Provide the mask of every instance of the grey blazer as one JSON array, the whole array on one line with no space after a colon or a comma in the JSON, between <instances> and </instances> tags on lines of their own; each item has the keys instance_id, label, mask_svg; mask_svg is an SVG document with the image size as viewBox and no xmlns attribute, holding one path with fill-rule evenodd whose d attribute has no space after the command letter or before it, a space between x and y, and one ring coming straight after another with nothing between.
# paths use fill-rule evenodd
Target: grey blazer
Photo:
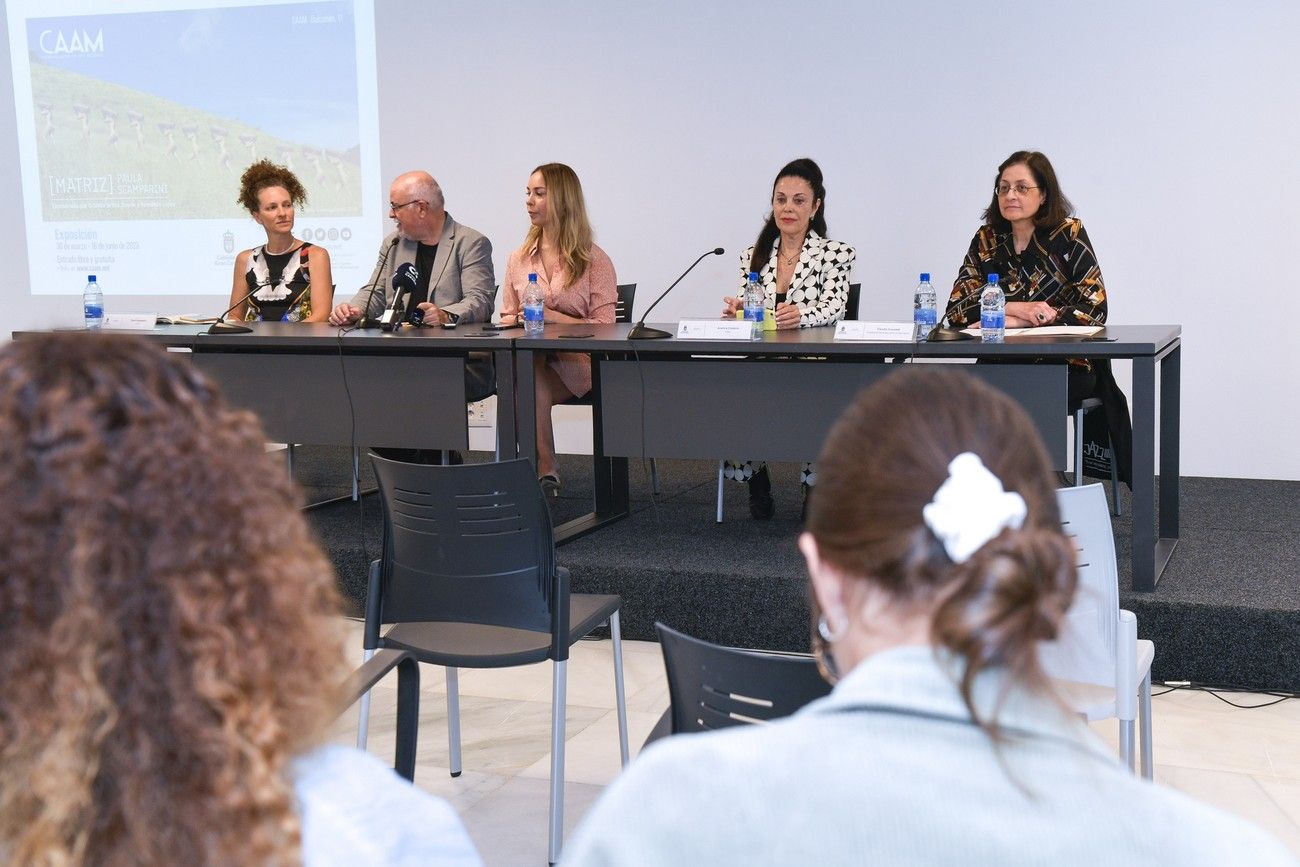
<instances>
[{"instance_id":1,"label":"grey blazer","mask_svg":"<svg viewBox=\"0 0 1300 867\"><path fill-rule=\"evenodd\" d=\"M1085 865L1097 867L1143 864L1216 867L1227 864L1296 865L1282 844L1248 823L1133 775L1086 728L1044 697L1011 688L998 714L1007 738L998 749L971 721L946 665L939 665L930 647L904 647L877 653L849 673L827 697L776 723L669 737L652 745L606 790L563 851L563 864L591 867L662 865L1000 865ZM1006 685L1000 671L989 671L975 680L976 705L987 715Z\"/></svg>"},{"instance_id":2,"label":"grey blazer","mask_svg":"<svg viewBox=\"0 0 1300 867\"><path fill-rule=\"evenodd\" d=\"M434 304L468 323L489 321L495 305L496 287L493 268L491 243L485 236L473 229L457 223L448 212L439 241L429 285L429 296ZM399 239L394 250L388 249L398 235L394 231L385 238L381 249L386 255L378 262L368 282L353 298L350 303L373 316L378 316L387 306L391 290L391 276L402 263L415 263L419 243L409 239ZM366 297L371 299L366 312ZM372 296L370 287L376 286Z\"/></svg>"}]
</instances>

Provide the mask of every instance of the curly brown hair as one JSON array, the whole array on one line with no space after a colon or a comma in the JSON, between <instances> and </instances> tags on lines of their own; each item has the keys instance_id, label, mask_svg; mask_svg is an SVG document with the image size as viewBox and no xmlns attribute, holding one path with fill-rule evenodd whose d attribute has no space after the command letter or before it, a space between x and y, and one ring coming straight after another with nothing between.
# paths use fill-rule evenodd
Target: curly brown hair
<instances>
[{"instance_id":1,"label":"curly brown hair","mask_svg":"<svg viewBox=\"0 0 1300 867\"><path fill-rule=\"evenodd\" d=\"M258 195L261 190L271 187L283 187L289 194L291 199L295 205L304 205L308 199L306 190L294 173L286 167L263 159L249 166L241 176L238 203L251 212L256 213L259 207Z\"/></svg>"},{"instance_id":2,"label":"curly brown hair","mask_svg":"<svg viewBox=\"0 0 1300 867\"><path fill-rule=\"evenodd\" d=\"M297 510L298 494L281 469L266 457L262 427L252 414L229 407L211 384L185 360L133 337L71 333L17 341L0 350L0 494L9 515L0 526L0 844L8 862L47 865L301 864L301 834L288 762L316 743L334 710L344 663L339 602L332 571Z\"/></svg>"}]
</instances>

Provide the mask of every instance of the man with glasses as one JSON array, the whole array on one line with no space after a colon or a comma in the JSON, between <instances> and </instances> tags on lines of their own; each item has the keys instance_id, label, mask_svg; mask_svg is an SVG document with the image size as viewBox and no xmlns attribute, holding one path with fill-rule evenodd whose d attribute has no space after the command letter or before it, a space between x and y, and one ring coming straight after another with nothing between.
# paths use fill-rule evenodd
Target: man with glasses
<instances>
[{"instance_id":1,"label":"man with glasses","mask_svg":"<svg viewBox=\"0 0 1300 867\"><path fill-rule=\"evenodd\" d=\"M336 305L329 318L330 325L344 326L356 323L364 313L377 318L388 306L394 274L404 263L415 267L418 277L406 310L422 312L425 325L488 321L494 308L496 291L490 242L482 234L455 221L445 209L444 196L435 179L428 172L416 171L400 175L390 186L390 216L397 225L396 231L384 239L379 259L368 283L348 302Z\"/></svg>"}]
</instances>

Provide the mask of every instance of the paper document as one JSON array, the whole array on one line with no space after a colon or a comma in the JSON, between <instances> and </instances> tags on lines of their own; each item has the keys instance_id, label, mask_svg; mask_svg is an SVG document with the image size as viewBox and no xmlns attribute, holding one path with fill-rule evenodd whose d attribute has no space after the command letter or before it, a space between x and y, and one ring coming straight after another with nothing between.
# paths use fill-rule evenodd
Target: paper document
<instances>
[{"instance_id":1,"label":"paper document","mask_svg":"<svg viewBox=\"0 0 1300 867\"><path fill-rule=\"evenodd\" d=\"M171 314L157 316L156 323L162 325L189 324L208 324L218 322L218 317L206 317L195 314Z\"/></svg>"},{"instance_id":2,"label":"paper document","mask_svg":"<svg viewBox=\"0 0 1300 867\"><path fill-rule=\"evenodd\" d=\"M1088 337L1096 334L1103 330L1103 326L1045 326L1032 328L1006 328L1005 336L1037 335L1042 336L1065 336ZM982 333L979 327L963 328L963 332L977 337Z\"/></svg>"}]
</instances>

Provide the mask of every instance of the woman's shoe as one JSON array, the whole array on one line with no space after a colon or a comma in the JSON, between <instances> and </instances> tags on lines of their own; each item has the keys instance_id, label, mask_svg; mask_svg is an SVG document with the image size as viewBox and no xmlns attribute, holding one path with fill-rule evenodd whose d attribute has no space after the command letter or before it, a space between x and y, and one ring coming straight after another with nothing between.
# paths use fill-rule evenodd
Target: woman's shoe
<instances>
[{"instance_id":1,"label":"woman's shoe","mask_svg":"<svg viewBox=\"0 0 1300 867\"><path fill-rule=\"evenodd\" d=\"M774 501L770 493L770 482L767 467L763 466L748 479L749 501L751 516L756 520L769 520L773 517L775 509Z\"/></svg>"},{"instance_id":2,"label":"woman's shoe","mask_svg":"<svg viewBox=\"0 0 1300 867\"><path fill-rule=\"evenodd\" d=\"M539 484L545 496L553 498L557 498L560 490L560 482L557 476L551 474L547 474L539 478Z\"/></svg>"}]
</instances>

